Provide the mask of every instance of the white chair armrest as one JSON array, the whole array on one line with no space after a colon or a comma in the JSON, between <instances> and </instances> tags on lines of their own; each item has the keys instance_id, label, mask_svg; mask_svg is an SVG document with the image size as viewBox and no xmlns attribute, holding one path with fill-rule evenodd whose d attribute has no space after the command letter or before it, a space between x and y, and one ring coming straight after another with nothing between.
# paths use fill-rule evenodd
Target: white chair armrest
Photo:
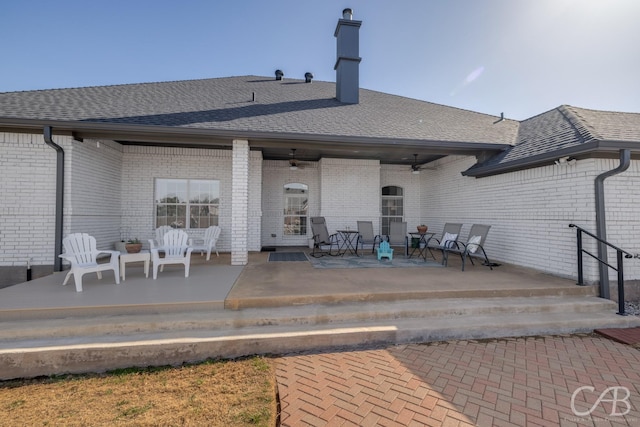
<instances>
[{"instance_id":1,"label":"white chair armrest","mask_svg":"<svg viewBox=\"0 0 640 427\"><path fill-rule=\"evenodd\" d=\"M72 256L68 254L60 254L59 257L64 260L72 264L72 265L75 264L75 257Z\"/></svg>"},{"instance_id":2,"label":"white chair armrest","mask_svg":"<svg viewBox=\"0 0 640 427\"><path fill-rule=\"evenodd\" d=\"M111 250L100 250L95 253L97 254L102 254L102 253L119 256L120 254L120 252L119 251Z\"/></svg>"}]
</instances>

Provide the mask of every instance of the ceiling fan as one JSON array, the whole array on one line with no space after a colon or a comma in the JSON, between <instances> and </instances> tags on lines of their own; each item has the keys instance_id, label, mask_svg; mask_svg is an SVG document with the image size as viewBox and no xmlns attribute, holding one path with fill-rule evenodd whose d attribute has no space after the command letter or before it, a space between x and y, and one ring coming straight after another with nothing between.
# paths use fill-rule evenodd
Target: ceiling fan
<instances>
[{"instance_id":1,"label":"ceiling fan","mask_svg":"<svg viewBox=\"0 0 640 427\"><path fill-rule=\"evenodd\" d=\"M296 159L296 149L291 149L291 152L288 154L292 157L289 160L289 165L290 170L296 170L300 168L301 168L304 163Z\"/></svg>"},{"instance_id":2,"label":"ceiling fan","mask_svg":"<svg viewBox=\"0 0 640 427\"><path fill-rule=\"evenodd\" d=\"M423 167L418 164L417 159L418 154L414 154L414 161L411 167L412 174L419 174L420 172L420 171Z\"/></svg>"},{"instance_id":3,"label":"ceiling fan","mask_svg":"<svg viewBox=\"0 0 640 427\"><path fill-rule=\"evenodd\" d=\"M414 161L411 165L411 170L413 174L419 174L421 170L436 170L436 168L432 166L427 166L423 163L424 164L419 164L417 159L418 155L419 154L414 154Z\"/></svg>"}]
</instances>

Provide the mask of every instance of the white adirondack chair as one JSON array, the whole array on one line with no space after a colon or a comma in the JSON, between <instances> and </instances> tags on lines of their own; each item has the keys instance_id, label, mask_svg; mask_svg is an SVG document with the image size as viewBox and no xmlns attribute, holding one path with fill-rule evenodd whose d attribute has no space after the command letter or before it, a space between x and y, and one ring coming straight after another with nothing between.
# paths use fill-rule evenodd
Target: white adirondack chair
<instances>
[{"instance_id":1,"label":"white adirondack chair","mask_svg":"<svg viewBox=\"0 0 640 427\"><path fill-rule=\"evenodd\" d=\"M150 248L155 248L163 245L164 239L164 235L169 231L174 229L170 226L166 225L165 226L161 226L157 228L156 228L155 232L156 238L154 239L149 240L150 246Z\"/></svg>"},{"instance_id":2,"label":"white adirondack chair","mask_svg":"<svg viewBox=\"0 0 640 427\"><path fill-rule=\"evenodd\" d=\"M185 268L185 277L189 277L190 261L192 248L188 246L189 237L187 233L182 230L173 229L167 232L163 238L163 245L159 247L154 247L150 248L153 265L153 280L157 279L158 267L167 264L183 264ZM164 252L164 256L162 259L158 253Z\"/></svg>"},{"instance_id":3,"label":"white adirondack chair","mask_svg":"<svg viewBox=\"0 0 640 427\"><path fill-rule=\"evenodd\" d=\"M208 253L207 254L206 260L209 261L212 250L215 250L217 257L219 254L216 245L218 239L221 233L221 228L218 226L209 226L205 232L204 237L201 241L197 241L197 239L190 239L190 245L194 251L200 251L201 257L204 252Z\"/></svg>"},{"instance_id":4,"label":"white adirondack chair","mask_svg":"<svg viewBox=\"0 0 640 427\"><path fill-rule=\"evenodd\" d=\"M116 284L120 284L119 263L119 252L108 250L96 250L96 238L85 233L75 233L67 236L63 240L64 253L58 256L63 259L71 263L71 268L64 280L63 285L67 284L72 274L73 275L77 292L82 292L82 276L87 273L96 272L98 279L102 279L101 271L113 270ZM97 263L97 256L102 253L106 253L111 255L109 263Z\"/></svg>"}]
</instances>

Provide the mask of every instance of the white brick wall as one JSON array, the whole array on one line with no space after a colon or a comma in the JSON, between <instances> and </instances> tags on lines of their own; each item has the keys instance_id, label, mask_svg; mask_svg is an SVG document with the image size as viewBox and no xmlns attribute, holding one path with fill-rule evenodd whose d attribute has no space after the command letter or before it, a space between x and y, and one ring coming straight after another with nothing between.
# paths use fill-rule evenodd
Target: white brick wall
<instances>
[{"instance_id":1,"label":"white brick wall","mask_svg":"<svg viewBox=\"0 0 640 427\"><path fill-rule=\"evenodd\" d=\"M232 236L231 249L231 265L245 265L248 261L248 237L249 185L249 148L248 141L244 140L233 140L232 163L232 223L231 232Z\"/></svg>"},{"instance_id":2,"label":"white brick wall","mask_svg":"<svg viewBox=\"0 0 640 427\"><path fill-rule=\"evenodd\" d=\"M34 265L53 265L55 256L56 152L45 144L42 135L0 133L0 156L2 163L0 170L0 185L5 203L0 209L0 221L2 249L0 265L5 266L23 265L30 256ZM54 135L53 140L65 151L64 204L63 236L75 232L87 232L95 236L99 249L111 249L113 243L119 236L118 231L120 224L120 172L121 154L119 145L112 142L101 142L101 148L96 147L96 141L74 142L71 137Z\"/></svg>"},{"instance_id":3,"label":"white brick wall","mask_svg":"<svg viewBox=\"0 0 640 427\"><path fill-rule=\"evenodd\" d=\"M605 179L605 194L607 229L607 240L613 244L633 254L640 254L640 161L633 160L627 171ZM624 270L625 280L640 279L640 259L624 259ZM594 161L600 173L614 169L619 166L619 159L599 159ZM608 259L615 265L616 256L615 251L609 250ZM610 269L610 280L613 284L617 279L616 272Z\"/></svg>"},{"instance_id":4,"label":"white brick wall","mask_svg":"<svg viewBox=\"0 0 640 427\"><path fill-rule=\"evenodd\" d=\"M230 150L132 146L123 146L121 223L125 229L126 234L141 239L147 247L147 240L155 237L154 210L154 179L159 178L192 179L220 180L220 212L219 224L222 230L217 246L220 251L231 251L231 221L232 207L231 168L232 154ZM190 234L197 235L197 231Z\"/></svg>"},{"instance_id":5,"label":"white brick wall","mask_svg":"<svg viewBox=\"0 0 640 427\"><path fill-rule=\"evenodd\" d=\"M100 248L109 250L120 237L137 237L144 241L154 237L154 178L220 179L220 225L223 230L218 245L219 250L231 252L231 229L232 205L231 171L232 151L226 150L130 146L122 146L111 141L101 140L98 148L95 140L71 141L70 137L54 136L54 141L65 149L65 168L64 235L74 232L88 232L96 237ZM26 265L26 259L32 256L34 265L52 265L54 256L55 206L55 151L44 144L42 135L0 134L0 161L0 187L6 201L0 208L0 240L2 247L0 254L0 266ZM262 175L262 157L260 152L249 152L250 201L247 207L248 223L248 250L260 250Z\"/></svg>"},{"instance_id":6,"label":"white brick wall","mask_svg":"<svg viewBox=\"0 0 640 427\"><path fill-rule=\"evenodd\" d=\"M422 171L423 187L423 214L432 231L441 231L444 222L461 222L465 224L461 234L466 240L471 223L480 223L492 225L487 242L488 255L497 260L530 267L567 277L577 277L576 232L568 227L571 222L595 233L595 216L594 179L598 174L616 167L618 162L593 159L582 160L571 166L549 166L478 179L463 176L459 173L474 164L474 159L467 157L448 157L437 162L439 169ZM623 248L638 248L640 206L632 200L639 200L637 187L638 177L638 162L634 161L633 171L609 178L605 182L609 240ZM585 278L590 281L598 280L596 262L585 256ZM625 265L627 280L639 278L638 261L634 260ZM585 241L585 248L594 253L596 249L594 242ZM626 201L616 198L614 194L627 194Z\"/></svg>"},{"instance_id":7,"label":"white brick wall","mask_svg":"<svg viewBox=\"0 0 640 427\"><path fill-rule=\"evenodd\" d=\"M44 143L43 135L32 134L0 133L0 192L2 199L0 206L0 266L25 266L28 258L33 258L33 265L54 265L55 206L56 178L56 151Z\"/></svg>"},{"instance_id":8,"label":"white brick wall","mask_svg":"<svg viewBox=\"0 0 640 427\"><path fill-rule=\"evenodd\" d=\"M220 181L220 225L223 230L218 246L223 251L232 251L233 178L232 161L243 167L237 181L245 204L238 207L241 216L235 226L240 239L238 249L259 250L261 245L306 245L306 237L284 238L282 234L283 188L285 183L300 182L309 185L309 216L326 216L330 231L347 226L356 229L356 220L371 220L379 230L381 186L396 185L405 189L405 218L410 229L423 222L434 232L441 232L444 222L463 222L463 239L474 222L493 225L486 245L489 255L496 260L527 266L568 277L576 277L576 231L567 227L573 222L595 233L594 180L597 175L618 166L618 160L588 159L571 166L549 166L478 179L462 176L461 172L476 163L473 157L451 156L435 162L436 170L424 170L418 175L412 175L406 166L380 165L377 161L325 159L291 172L286 161L262 161L261 153L252 151L242 142L235 159L231 150L126 146L107 141L72 142L70 137L54 136L54 140L65 149L65 212L64 233L86 231L96 236L100 248L110 248L122 233L145 240L154 236L154 178L216 179ZM42 135L0 133L0 188L4 197L0 212L0 266L21 266L32 256L34 265L52 265L54 256L55 176L56 152L44 144ZM633 160L630 169L605 181L608 241L632 253L640 253L640 161ZM640 280L640 259L625 260L625 279ZM596 263L585 257L585 272L589 281L598 280ZM587 241L587 249L595 253L595 243ZM610 261L615 259L615 253L609 252Z\"/></svg>"},{"instance_id":9,"label":"white brick wall","mask_svg":"<svg viewBox=\"0 0 640 427\"><path fill-rule=\"evenodd\" d=\"M114 249L114 242L120 239L121 211L122 146L112 141L84 139L84 142L72 141L67 145L65 156L65 218L63 235L79 232L87 232L96 238L98 249Z\"/></svg>"},{"instance_id":10,"label":"white brick wall","mask_svg":"<svg viewBox=\"0 0 640 427\"><path fill-rule=\"evenodd\" d=\"M381 201L381 188L388 186L397 186L403 188L404 219L407 223L407 232L417 231L417 226L426 222L421 211L423 195L421 191L421 186L426 182L424 179L424 171L417 175L412 173L409 166L401 165L382 165L380 186L377 197Z\"/></svg>"},{"instance_id":11,"label":"white brick wall","mask_svg":"<svg viewBox=\"0 0 640 427\"><path fill-rule=\"evenodd\" d=\"M307 236L283 236L284 185L291 183L301 183L309 186L308 195L309 217L320 215L320 191L318 162L308 162L303 166L294 171L290 170L288 161L277 161L265 160L263 165L262 184L263 191L262 198L262 225L261 236L263 245L288 246L306 246L311 233L310 227L308 227ZM275 233L275 237L270 236Z\"/></svg>"},{"instance_id":12,"label":"white brick wall","mask_svg":"<svg viewBox=\"0 0 640 427\"><path fill-rule=\"evenodd\" d=\"M320 182L320 216L325 216L329 233L347 226L357 230L357 220L374 220L374 230L378 228L380 212L380 165L378 161L370 160L360 160L324 158L319 162Z\"/></svg>"},{"instance_id":13,"label":"white brick wall","mask_svg":"<svg viewBox=\"0 0 640 427\"><path fill-rule=\"evenodd\" d=\"M248 251L259 251L262 245L261 234L262 209L263 175L262 171L263 165L262 151L249 151L249 174L248 178L249 182L248 228L249 232L248 239Z\"/></svg>"}]
</instances>

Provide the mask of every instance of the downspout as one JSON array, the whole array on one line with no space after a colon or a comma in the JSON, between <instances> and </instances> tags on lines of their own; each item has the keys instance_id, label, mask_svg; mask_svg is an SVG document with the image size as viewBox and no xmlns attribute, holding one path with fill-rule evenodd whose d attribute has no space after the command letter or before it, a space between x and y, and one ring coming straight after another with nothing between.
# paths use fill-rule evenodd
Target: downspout
<instances>
[{"instance_id":1,"label":"downspout","mask_svg":"<svg viewBox=\"0 0 640 427\"><path fill-rule=\"evenodd\" d=\"M596 227L596 235L601 239L606 241L606 228L605 205L604 180L609 177L626 171L630 165L630 159L631 155L629 149L624 149L620 151L620 165L615 169L603 173L597 176L595 180ZM610 299L609 278L607 262L608 263L607 248L604 243L598 242L598 257L601 261L599 265L600 291L600 297Z\"/></svg>"},{"instance_id":2,"label":"downspout","mask_svg":"<svg viewBox=\"0 0 640 427\"><path fill-rule=\"evenodd\" d=\"M64 150L52 140L52 126L44 126L44 139L46 144L56 150L57 154L56 179L56 197L55 220L55 247L54 270L57 272L62 271L62 260L59 256L62 252L63 215L64 177Z\"/></svg>"}]
</instances>

